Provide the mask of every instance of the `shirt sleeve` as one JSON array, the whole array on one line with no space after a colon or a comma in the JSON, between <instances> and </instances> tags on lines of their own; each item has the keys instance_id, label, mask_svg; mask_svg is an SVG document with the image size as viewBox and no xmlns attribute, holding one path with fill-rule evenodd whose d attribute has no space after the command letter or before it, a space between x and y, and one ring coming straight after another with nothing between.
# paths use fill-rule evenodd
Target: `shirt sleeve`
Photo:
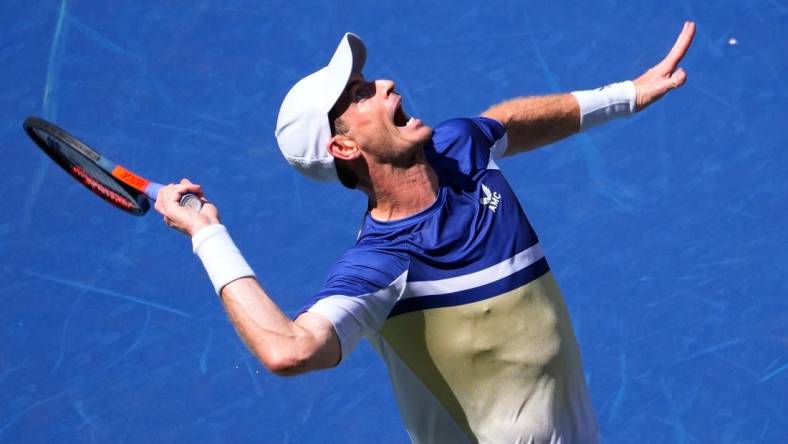
<instances>
[{"instance_id":1,"label":"shirt sleeve","mask_svg":"<svg viewBox=\"0 0 788 444\"><path fill-rule=\"evenodd\" d=\"M490 148L491 154L493 159L498 159L504 156L508 147L508 138L506 130L503 124L497 120L485 117L478 117L475 121L483 131L489 134L489 138L493 140L493 144Z\"/></svg>"},{"instance_id":2,"label":"shirt sleeve","mask_svg":"<svg viewBox=\"0 0 788 444\"><path fill-rule=\"evenodd\" d=\"M507 148L506 128L499 121L485 117L475 117L473 118L459 118L446 121L436 126L434 132L430 149L427 153L432 164L442 169L466 174L485 169L498 169L494 161L502 156Z\"/></svg>"},{"instance_id":3,"label":"shirt sleeve","mask_svg":"<svg viewBox=\"0 0 788 444\"><path fill-rule=\"evenodd\" d=\"M389 285L374 292L365 294L351 296L343 295L332 295L321 298L305 311L318 314L331 321L340 342L342 354L340 362L354 350L362 336L379 330L404 289L405 273Z\"/></svg>"},{"instance_id":4,"label":"shirt sleeve","mask_svg":"<svg viewBox=\"0 0 788 444\"><path fill-rule=\"evenodd\" d=\"M315 313L327 319L333 326L341 345L341 361L353 351L362 336L378 331L396 303L404 291L407 278L407 267L398 262L399 258L361 251L351 251L338 261L331 271L321 291L305 306L299 311L296 317L305 312Z\"/></svg>"},{"instance_id":5,"label":"shirt sleeve","mask_svg":"<svg viewBox=\"0 0 788 444\"><path fill-rule=\"evenodd\" d=\"M503 156L506 152L508 140L505 126L498 120L487 117L483 117L479 116L471 119L477 126L491 144L489 148L494 159L497 159Z\"/></svg>"}]
</instances>

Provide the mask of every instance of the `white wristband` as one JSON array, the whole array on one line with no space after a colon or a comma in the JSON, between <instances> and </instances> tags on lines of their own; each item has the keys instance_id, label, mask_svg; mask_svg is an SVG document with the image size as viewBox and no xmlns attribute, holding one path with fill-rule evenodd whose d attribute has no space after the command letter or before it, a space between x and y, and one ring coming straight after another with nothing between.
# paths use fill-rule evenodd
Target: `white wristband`
<instances>
[{"instance_id":1,"label":"white wristband","mask_svg":"<svg viewBox=\"0 0 788 444\"><path fill-rule=\"evenodd\" d=\"M571 94L576 98L580 107L581 120L580 125L581 129L587 129L606 122L615 118L631 116L636 110L636 91L633 81L626 81L609 85L593 90L572 92Z\"/></svg>"},{"instance_id":2,"label":"white wristband","mask_svg":"<svg viewBox=\"0 0 788 444\"><path fill-rule=\"evenodd\" d=\"M224 226L220 224L214 224L202 228L192 236L193 251L201 259L218 296L224 286L240 278L255 276L253 271L243 257Z\"/></svg>"}]
</instances>

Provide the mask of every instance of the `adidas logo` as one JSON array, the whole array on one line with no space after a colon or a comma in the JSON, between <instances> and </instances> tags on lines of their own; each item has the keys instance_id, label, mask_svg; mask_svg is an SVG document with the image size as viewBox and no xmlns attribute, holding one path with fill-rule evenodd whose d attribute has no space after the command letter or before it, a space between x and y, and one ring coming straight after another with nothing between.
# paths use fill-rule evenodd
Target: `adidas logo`
<instances>
[{"instance_id":1,"label":"adidas logo","mask_svg":"<svg viewBox=\"0 0 788 444\"><path fill-rule=\"evenodd\" d=\"M481 205L488 207L489 210L495 213L500 203L501 199L500 193L491 191L486 185L483 184L481 185L484 196L480 199Z\"/></svg>"}]
</instances>

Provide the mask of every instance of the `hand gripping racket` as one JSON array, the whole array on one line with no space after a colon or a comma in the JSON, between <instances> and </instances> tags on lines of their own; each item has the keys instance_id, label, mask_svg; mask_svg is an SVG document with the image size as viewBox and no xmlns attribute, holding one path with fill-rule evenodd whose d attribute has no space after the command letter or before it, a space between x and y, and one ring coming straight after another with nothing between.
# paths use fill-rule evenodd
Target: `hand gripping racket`
<instances>
[{"instance_id":1,"label":"hand gripping racket","mask_svg":"<svg viewBox=\"0 0 788 444\"><path fill-rule=\"evenodd\" d=\"M25 131L36 144L53 160L78 181L101 198L126 212L136 215L144 215L151 207L148 199L155 200L159 191L164 185L148 180L113 162L89 147L84 143L48 121L35 117L28 117L23 124ZM181 196L180 205L200 211L203 204L197 195L188 193Z\"/></svg>"}]
</instances>

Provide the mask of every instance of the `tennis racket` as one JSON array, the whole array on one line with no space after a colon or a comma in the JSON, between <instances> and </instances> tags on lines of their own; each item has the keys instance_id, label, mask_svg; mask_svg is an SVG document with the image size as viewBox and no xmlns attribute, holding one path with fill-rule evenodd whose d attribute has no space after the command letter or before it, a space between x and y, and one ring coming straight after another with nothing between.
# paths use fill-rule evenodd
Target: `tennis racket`
<instances>
[{"instance_id":1,"label":"tennis racket","mask_svg":"<svg viewBox=\"0 0 788 444\"><path fill-rule=\"evenodd\" d=\"M144 215L150 208L149 199L154 201L163 185L144 178L117 164L103 156L72 135L46 120L36 117L28 117L24 122L23 126L27 134L45 153L68 173L96 195L120 209L135 215ZM189 193L183 195L179 205L201 211L202 203L197 195Z\"/></svg>"}]
</instances>

